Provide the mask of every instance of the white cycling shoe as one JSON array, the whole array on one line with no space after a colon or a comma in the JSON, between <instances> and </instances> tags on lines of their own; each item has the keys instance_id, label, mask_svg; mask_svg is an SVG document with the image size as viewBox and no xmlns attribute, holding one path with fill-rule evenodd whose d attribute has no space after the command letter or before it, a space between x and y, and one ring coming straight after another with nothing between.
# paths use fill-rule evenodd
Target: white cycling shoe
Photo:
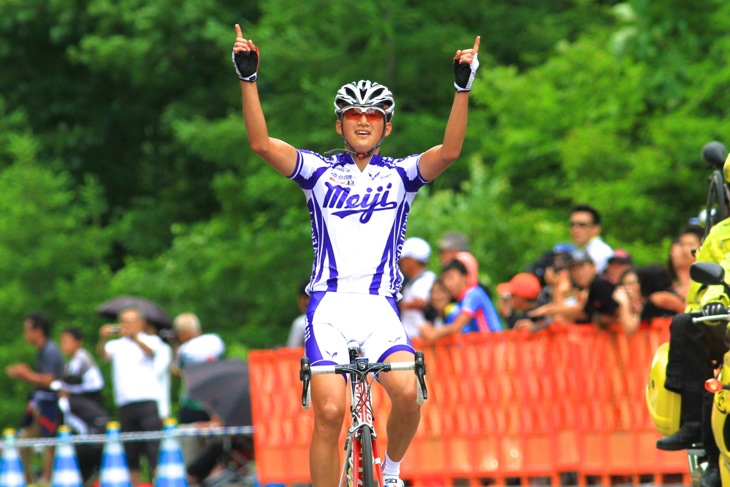
<instances>
[{"instance_id":1,"label":"white cycling shoe","mask_svg":"<svg viewBox=\"0 0 730 487\"><path fill-rule=\"evenodd\" d=\"M404 482L397 476L385 476L383 477L384 487L404 487Z\"/></svg>"}]
</instances>

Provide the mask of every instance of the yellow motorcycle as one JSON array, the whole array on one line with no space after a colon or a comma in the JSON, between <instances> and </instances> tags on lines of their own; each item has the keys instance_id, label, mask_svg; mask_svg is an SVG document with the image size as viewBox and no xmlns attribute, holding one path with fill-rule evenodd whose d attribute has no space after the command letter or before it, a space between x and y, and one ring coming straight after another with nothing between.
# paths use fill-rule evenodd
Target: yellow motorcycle
<instances>
[{"instance_id":1,"label":"yellow motorcycle","mask_svg":"<svg viewBox=\"0 0 730 487\"><path fill-rule=\"evenodd\" d=\"M730 421L727 416L730 405L730 351L725 353L719 373L716 378L708 379L705 384L705 389L714 394L711 416L711 424L714 439L720 451L719 466L721 480L723 486L730 486ZM725 272L722 266L712 263L693 264L691 271L692 279L706 285L722 285L726 287L726 292L730 295L730 288L725 282ZM724 314L705 316L696 316L692 318L695 323L706 322L726 322L726 344L729 336L727 334L730 329L730 310L725 310Z\"/></svg>"},{"instance_id":2,"label":"yellow motorcycle","mask_svg":"<svg viewBox=\"0 0 730 487\"><path fill-rule=\"evenodd\" d=\"M707 323L713 331L714 336L711 340L721 340L712 345L708 342L707 346L714 346L714 356L726 349L722 344L723 331L720 327L730 323L730 313L727 307L727 296L730 296L730 287L725 281L725 271L723 266L708 262L696 262L690 270L692 280L708 288L707 295L711 297L704 311L696 311L688 313L693 323ZM656 350L646 391L646 399L648 410L657 430L665 437L673 435L680 429L680 416L682 405L682 396L665 388L669 343L664 343ZM723 485L730 486L730 422L727 417L730 408L728 392L730 388L730 351L724 357L719 376L706 382L705 389L714 394L711 416L712 433L719 450L719 466L719 474ZM708 453L700 442L687 447L689 468L693 485L699 485L699 481L708 466ZM712 452L718 451L712 444ZM716 312L711 305L717 305ZM709 457L718 458L715 453Z\"/></svg>"}]
</instances>

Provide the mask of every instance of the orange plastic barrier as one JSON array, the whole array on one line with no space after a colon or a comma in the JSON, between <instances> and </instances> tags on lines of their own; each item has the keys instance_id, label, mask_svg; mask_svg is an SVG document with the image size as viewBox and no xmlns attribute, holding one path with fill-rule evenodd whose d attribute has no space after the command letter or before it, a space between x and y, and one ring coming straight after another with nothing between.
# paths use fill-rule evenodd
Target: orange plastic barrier
<instances>
[{"instance_id":1,"label":"orange plastic barrier","mask_svg":"<svg viewBox=\"0 0 730 487\"><path fill-rule=\"evenodd\" d=\"M659 436L646 409L644 394L654 350L668 338L668 319L628 337L617 331L600 331L590 326L566 326L533 334L512 331L489 334L467 334L430 345L415 343L425 353L429 399L423 407L420 426L401 468L401 476L417 486L477 485L487 479L496 485L506 485L507 479L516 478L525 486L531 478L545 477L558 486L566 474L569 482L584 485L597 480L605 486L616 476L635 483L646 482L663 483L666 475L682 476L680 481L688 482L686 452L663 452L654 447ZM301 409L301 387L298 370L302 349L251 351L249 361L257 470L261 484L309 482L308 453L313 421L312 412ZM385 423L390 405L380 386L374 385L375 424L382 454L387 443ZM348 415L343 426L343 437L350 420Z\"/></svg>"}]
</instances>

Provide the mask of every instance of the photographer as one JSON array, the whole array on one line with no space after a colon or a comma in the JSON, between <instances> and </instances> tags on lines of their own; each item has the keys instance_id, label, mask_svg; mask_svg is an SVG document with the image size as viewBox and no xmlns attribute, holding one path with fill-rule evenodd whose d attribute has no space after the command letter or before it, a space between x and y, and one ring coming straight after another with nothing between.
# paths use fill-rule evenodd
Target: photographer
<instances>
[{"instance_id":1,"label":"photographer","mask_svg":"<svg viewBox=\"0 0 730 487\"><path fill-rule=\"evenodd\" d=\"M119 325L106 324L101 327L97 352L100 359L112 362L112 376L114 400L117 407L122 432L157 431L163 429L158 407L159 383L157 379L158 361L165 356L164 343L158 336L145 333L146 321L138 308L127 308L119 312ZM140 460L142 453L146 456L152 476L156 467L159 454L159 441L129 442L124 443L132 485L138 485L140 478Z\"/></svg>"}]
</instances>

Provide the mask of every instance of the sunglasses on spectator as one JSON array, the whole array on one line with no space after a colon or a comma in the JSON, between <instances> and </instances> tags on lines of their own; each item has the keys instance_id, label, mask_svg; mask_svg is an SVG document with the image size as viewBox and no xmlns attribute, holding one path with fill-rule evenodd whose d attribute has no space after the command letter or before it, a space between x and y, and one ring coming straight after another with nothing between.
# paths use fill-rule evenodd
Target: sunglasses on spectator
<instances>
[{"instance_id":1,"label":"sunglasses on spectator","mask_svg":"<svg viewBox=\"0 0 730 487\"><path fill-rule=\"evenodd\" d=\"M369 108L365 109L357 108L350 108L344 112L344 118L355 121L360 119L364 114L368 121L374 122L375 121L382 120L384 117L384 112L376 108Z\"/></svg>"},{"instance_id":2,"label":"sunglasses on spectator","mask_svg":"<svg viewBox=\"0 0 730 487\"><path fill-rule=\"evenodd\" d=\"M593 223L587 222L581 222L571 221L570 224L571 227L587 228L588 227L593 226Z\"/></svg>"}]
</instances>

